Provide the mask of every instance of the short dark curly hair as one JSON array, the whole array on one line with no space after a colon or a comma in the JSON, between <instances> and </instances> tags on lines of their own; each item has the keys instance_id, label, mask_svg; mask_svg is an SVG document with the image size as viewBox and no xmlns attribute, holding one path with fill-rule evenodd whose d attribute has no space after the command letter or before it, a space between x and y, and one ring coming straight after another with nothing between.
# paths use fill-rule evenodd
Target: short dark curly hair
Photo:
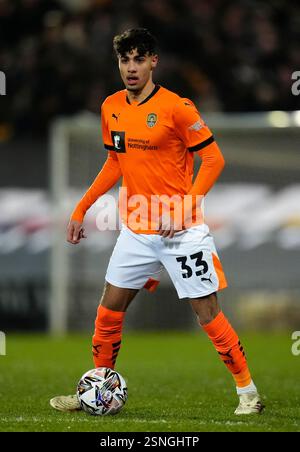
<instances>
[{"instance_id":1,"label":"short dark curly hair","mask_svg":"<svg viewBox=\"0 0 300 452\"><path fill-rule=\"evenodd\" d=\"M117 56L121 56L123 57L129 52L135 49L137 49L138 54L142 56L149 54L150 55L155 55L157 52L157 41L155 37L145 28L133 28L125 31L121 34L114 37L113 42L113 47L115 51Z\"/></svg>"}]
</instances>

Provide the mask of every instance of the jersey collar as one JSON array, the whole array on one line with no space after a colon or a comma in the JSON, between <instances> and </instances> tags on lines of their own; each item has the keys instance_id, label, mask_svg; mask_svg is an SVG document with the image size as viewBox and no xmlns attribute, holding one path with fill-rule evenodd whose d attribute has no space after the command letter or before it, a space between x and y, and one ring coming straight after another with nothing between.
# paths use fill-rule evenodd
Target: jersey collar
<instances>
[{"instance_id":1,"label":"jersey collar","mask_svg":"<svg viewBox=\"0 0 300 452\"><path fill-rule=\"evenodd\" d=\"M155 87L151 93L150 93L148 97L143 100L143 101L136 105L139 106L147 102L157 93L160 88L160 85L155 85ZM126 94L126 102L130 105L132 105L129 100L128 96Z\"/></svg>"}]
</instances>

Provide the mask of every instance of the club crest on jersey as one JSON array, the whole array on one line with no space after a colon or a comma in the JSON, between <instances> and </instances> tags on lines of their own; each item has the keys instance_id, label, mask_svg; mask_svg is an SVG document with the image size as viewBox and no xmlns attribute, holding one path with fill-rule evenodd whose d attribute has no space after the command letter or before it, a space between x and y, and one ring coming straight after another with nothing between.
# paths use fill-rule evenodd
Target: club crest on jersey
<instances>
[{"instance_id":1,"label":"club crest on jersey","mask_svg":"<svg viewBox=\"0 0 300 452\"><path fill-rule=\"evenodd\" d=\"M154 113L149 113L147 117L147 126L151 128L152 128L156 125L157 121L157 115Z\"/></svg>"}]
</instances>

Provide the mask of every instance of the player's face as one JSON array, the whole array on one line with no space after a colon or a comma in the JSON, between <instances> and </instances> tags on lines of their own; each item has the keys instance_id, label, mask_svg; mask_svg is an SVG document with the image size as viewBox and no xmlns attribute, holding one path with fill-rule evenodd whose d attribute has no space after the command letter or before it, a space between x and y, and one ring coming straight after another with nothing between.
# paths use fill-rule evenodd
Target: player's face
<instances>
[{"instance_id":1,"label":"player's face","mask_svg":"<svg viewBox=\"0 0 300 452\"><path fill-rule=\"evenodd\" d=\"M139 55L136 49L129 52L124 56L119 56L119 66L121 77L125 85L126 89L130 91L137 92L141 91L145 86L149 80L152 80L152 70L156 67L158 59L157 55Z\"/></svg>"}]
</instances>

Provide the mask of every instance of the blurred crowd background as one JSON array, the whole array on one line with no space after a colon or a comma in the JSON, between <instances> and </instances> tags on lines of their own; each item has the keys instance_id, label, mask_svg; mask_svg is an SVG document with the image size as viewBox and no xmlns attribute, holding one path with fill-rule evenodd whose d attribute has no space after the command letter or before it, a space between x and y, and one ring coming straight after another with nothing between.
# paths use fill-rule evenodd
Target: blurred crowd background
<instances>
[{"instance_id":1,"label":"blurred crowd background","mask_svg":"<svg viewBox=\"0 0 300 452\"><path fill-rule=\"evenodd\" d=\"M159 39L161 60L155 77L156 81L186 97L191 97L202 111L218 111L231 112L277 110L297 110L297 97L290 95L291 73L300 67L300 3L296 1L275 0L268 2L249 0L84 0L0 0L0 68L7 76L7 96L1 98L0 109L0 140L26 135L41 136L47 132L50 121L58 115L69 115L84 110L98 113L100 103L109 94L122 87L112 49L112 37L130 27L142 26L150 29Z\"/></svg>"},{"instance_id":2,"label":"blurred crowd background","mask_svg":"<svg viewBox=\"0 0 300 452\"><path fill-rule=\"evenodd\" d=\"M96 226L97 207L93 206L85 220L88 239L75 248L65 242L65 227L75 204L96 175L107 157L102 144L99 116L100 105L107 95L123 88L112 46L113 37L131 27L145 27L158 37L160 62L154 74L156 82L194 101L213 132L226 160L225 170L207 198L206 220L214 237L229 283L229 288L220 295L224 307L237 326L256 329L299 328L300 308L299 252L300 248L300 186L299 182L300 96L292 93L292 73L300 70L300 2L295 0L258 1L254 0L0 0L0 70L6 74L6 94L0 97L0 330L44 330L60 323L60 306L66 306L68 329L91 329L104 280L106 267L119 231L99 232ZM151 295L141 291L127 318L129 327L162 329L196 327L187 303L179 303L170 279L165 275L157 292ZM54 293L61 283L65 283L66 304L61 303L63 297ZM58 321L51 323L49 312L54 312ZM52 124L61 117L58 128L54 129ZM56 211L60 203L62 209L60 218ZM53 225L64 225L59 233ZM116 198L118 187L112 192Z\"/></svg>"}]
</instances>

